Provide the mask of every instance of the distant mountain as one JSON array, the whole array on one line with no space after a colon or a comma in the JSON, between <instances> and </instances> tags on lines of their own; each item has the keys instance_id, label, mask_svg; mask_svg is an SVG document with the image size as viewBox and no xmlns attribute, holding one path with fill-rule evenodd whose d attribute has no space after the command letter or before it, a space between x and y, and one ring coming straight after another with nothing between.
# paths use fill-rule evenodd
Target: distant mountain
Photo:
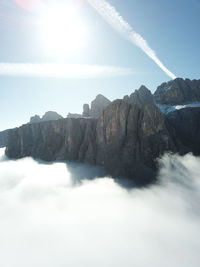
<instances>
[{"instance_id":1,"label":"distant mountain","mask_svg":"<svg viewBox=\"0 0 200 267\"><path fill-rule=\"evenodd\" d=\"M76 118L80 118L83 116L81 114L73 113L68 113L67 118L73 118L78 119Z\"/></svg>"},{"instance_id":2,"label":"distant mountain","mask_svg":"<svg viewBox=\"0 0 200 267\"><path fill-rule=\"evenodd\" d=\"M91 103L91 109L89 105L90 104L84 104L83 107L83 112L82 114L72 113L68 113L67 118L75 118L75 119L83 117L92 118L96 118L100 117L103 111L111 102L111 101L104 96L100 94L96 96L96 97ZM63 119L63 117L54 111L49 111L45 113L41 119L39 115L32 116L30 119L30 123L39 123L39 122L55 120Z\"/></svg>"},{"instance_id":3,"label":"distant mountain","mask_svg":"<svg viewBox=\"0 0 200 267\"><path fill-rule=\"evenodd\" d=\"M30 123L38 123L42 121L42 120L39 115L34 115L36 116L32 116L30 119Z\"/></svg>"},{"instance_id":4,"label":"distant mountain","mask_svg":"<svg viewBox=\"0 0 200 267\"><path fill-rule=\"evenodd\" d=\"M95 99L91 102L91 109L88 104L84 104L83 109L83 111L82 116L85 117L99 118L102 114L103 111L108 107L111 102L111 101L104 96L100 94L98 95L97 95Z\"/></svg>"},{"instance_id":5,"label":"distant mountain","mask_svg":"<svg viewBox=\"0 0 200 267\"><path fill-rule=\"evenodd\" d=\"M100 165L104 167L111 176L116 177L128 177L134 180L136 184L145 185L155 181L156 173L158 168L156 159L163 155L166 152L178 153L182 155L191 152L200 156L200 81L194 80L192 81L179 78L159 86L154 94L143 85L130 96L126 96L122 99L111 102L100 95L92 102L91 109L88 104L84 106L83 118L74 119L70 118L57 120L45 121L40 123L28 124L13 130L9 133L6 151L6 155L11 158L19 158L30 156L48 161L61 160L69 160L83 162Z\"/></svg>"},{"instance_id":6,"label":"distant mountain","mask_svg":"<svg viewBox=\"0 0 200 267\"><path fill-rule=\"evenodd\" d=\"M193 102L200 102L200 80L191 80L187 79L177 78L177 79L161 84L157 89L154 95L155 99L156 102L160 104L173 105L178 105L185 104Z\"/></svg>"},{"instance_id":7,"label":"distant mountain","mask_svg":"<svg viewBox=\"0 0 200 267\"><path fill-rule=\"evenodd\" d=\"M39 115L36 115L30 118L30 123L36 123L46 121L56 120L63 119L63 117L56 112L54 111L49 111L45 113L41 119Z\"/></svg>"}]
</instances>

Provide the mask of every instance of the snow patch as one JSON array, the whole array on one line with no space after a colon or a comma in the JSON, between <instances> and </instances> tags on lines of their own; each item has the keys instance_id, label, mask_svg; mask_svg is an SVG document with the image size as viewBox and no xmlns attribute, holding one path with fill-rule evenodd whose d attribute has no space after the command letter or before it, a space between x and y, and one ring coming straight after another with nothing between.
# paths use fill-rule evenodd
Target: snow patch
<instances>
[{"instance_id":1,"label":"snow patch","mask_svg":"<svg viewBox=\"0 0 200 267\"><path fill-rule=\"evenodd\" d=\"M160 110L162 113L167 114L171 112L175 112L174 111L183 109L188 108L192 108L190 107L195 108L200 107L200 102L196 102L194 103L190 103L182 105L177 105L173 106L162 104L156 104L156 105Z\"/></svg>"}]
</instances>

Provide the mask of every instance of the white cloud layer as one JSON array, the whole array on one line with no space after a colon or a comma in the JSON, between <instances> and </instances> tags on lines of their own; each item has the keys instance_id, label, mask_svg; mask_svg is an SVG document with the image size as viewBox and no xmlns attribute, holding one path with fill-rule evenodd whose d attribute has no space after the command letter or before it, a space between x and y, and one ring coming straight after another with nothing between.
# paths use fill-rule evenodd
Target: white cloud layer
<instances>
[{"instance_id":1,"label":"white cloud layer","mask_svg":"<svg viewBox=\"0 0 200 267\"><path fill-rule=\"evenodd\" d=\"M70 64L45 64L39 63L41 64L21 63L0 63L0 75L5 76L38 77L60 78L73 79L84 79L101 78L119 76L132 75L136 73L130 68L125 68L110 66L92 65Z\"/></svg>"},{"instance_id":2,"label":"white cloud layer","mask_svg":"<svg viewBox=\"0 0 200 267\"><path fill-rule=\"evenodd\" d=\"M137 46L155 62L170 78L175 79L176 77L170 70L165 67L165 66L157 56L155 51L150 47L148 43L139 33L135 32L132 28L116 10L115 8L106 1L104 0L87 0L91 5L91 6L97 10L100 14L115 30L121 34L135 45Z\"/></svg>"},{"instance_id":3,"label":"white cloud layer","mask_svg":"<svg viewBox=\"0 0 200 267\"><path fill-rule=\"evenodd\" d=\"M199 240L200 232L200 214L199 210L200 196L200 159L189 155L183 157L166 155L161 161L161 168L160 173L161 183L145 189L133 189L128 191L122 188L110 178L100 178L92 180L84 180L79 184L73 182L78 178L95 177L95 173L99 176L98 169L94 167L90 168L81 164L70 164L58 163L47 165L39 163L30 158L14 161L2 158L0 164L0 250L1 254L0 265L4 267L63 267L67 266L80 267L84 266L91 267L108 267L112 266L119 267L147 267L151 266L158 267L199 267L200 261L200 244Z\"/></svg>"}]
</instances>

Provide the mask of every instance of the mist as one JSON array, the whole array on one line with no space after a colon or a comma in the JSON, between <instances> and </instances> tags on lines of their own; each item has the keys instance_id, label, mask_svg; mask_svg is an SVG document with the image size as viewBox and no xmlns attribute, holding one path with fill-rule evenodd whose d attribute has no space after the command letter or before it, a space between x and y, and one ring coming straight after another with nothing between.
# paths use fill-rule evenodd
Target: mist
<instances>
[{"instance_id":1,"label":"mist","mask_svg":"<svg viewBox=\"0 0 200 267\"><path fill-rule=\"evenodd\" d=\"M61 163L47 164L28 158L15 161L7 159L4 155L4 150L0 149L0 164L0 265L4 267L62 267L66 266L75 267L108 267L112 266L119 267L145 267L149 266L160 267L184 267L188 266L197 267L200 262L200 214L199 210L200 196L200 158L189 155L182 157L175 155L166 155L160 160L159 183L150 187L141 189L122 187L112 179L104 176L103 170L87 165L72 163Z\"/></svg>"}]
</instances>

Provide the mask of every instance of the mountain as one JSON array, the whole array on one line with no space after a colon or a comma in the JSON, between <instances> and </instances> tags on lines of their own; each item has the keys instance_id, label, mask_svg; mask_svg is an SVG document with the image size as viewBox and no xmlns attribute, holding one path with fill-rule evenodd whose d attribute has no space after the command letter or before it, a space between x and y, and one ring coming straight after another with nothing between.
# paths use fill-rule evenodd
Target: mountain
<instances>
[{"instance_id":1,"label":"mountain","mask_svg":"<svg viewBox=\"0 0 200 267\"><path fill-rule=\"evenodd\" d=\"M9 133L6 151L6 155L11 158L19 158L30 156L48 161L61 160L69 160L89 163L103 166L109 175L116 177L130 177L137 185L145 185L154 181L156 177L156 173L158 168L156 160L166 152L178 153L182 155L191 152L196 155L200 155L200 107L198 101L198 89L199 81L191 81L179 79L164 84L158 87L154 95L144 86L142 86L132 94L121 99L109 103L98 118L80 118L76 119L70 118L31 124L27 124L13 130ZM190 84L190 91L194 95L186 94L185 89L186 84ZM89 111L94 110L98 105L94 104ZM101 102L102 97L97 97L97 103ZM88 106L85 105L85 113L88 113ZM173 96L177 95L178 99ZM183 85L183 93L181 90ZM179 96L182 96L181 101Z\"/></svg>"},{"instance_id":2,"label":"mountain","mask_svg":"<svg viewBox=\"0 0 200 267\"><path fill-rule=\"evenodd\" d=\"M72 113L68 113L67 118L75 118L75 119L83 117L88 118L96 118L100 117L105 108L112 102L104 96L100 94L96 96L96 97L91 103L91 109L89 105L90 104L84 104L83 107L83 112L82 114ZM46 121L56 120L63 119L63 117L57 113L53 111L49 111L45 113L41 119L39 115L32 116L30 119L30 123L36 123Z\"/></svg>"}]
</instances>

